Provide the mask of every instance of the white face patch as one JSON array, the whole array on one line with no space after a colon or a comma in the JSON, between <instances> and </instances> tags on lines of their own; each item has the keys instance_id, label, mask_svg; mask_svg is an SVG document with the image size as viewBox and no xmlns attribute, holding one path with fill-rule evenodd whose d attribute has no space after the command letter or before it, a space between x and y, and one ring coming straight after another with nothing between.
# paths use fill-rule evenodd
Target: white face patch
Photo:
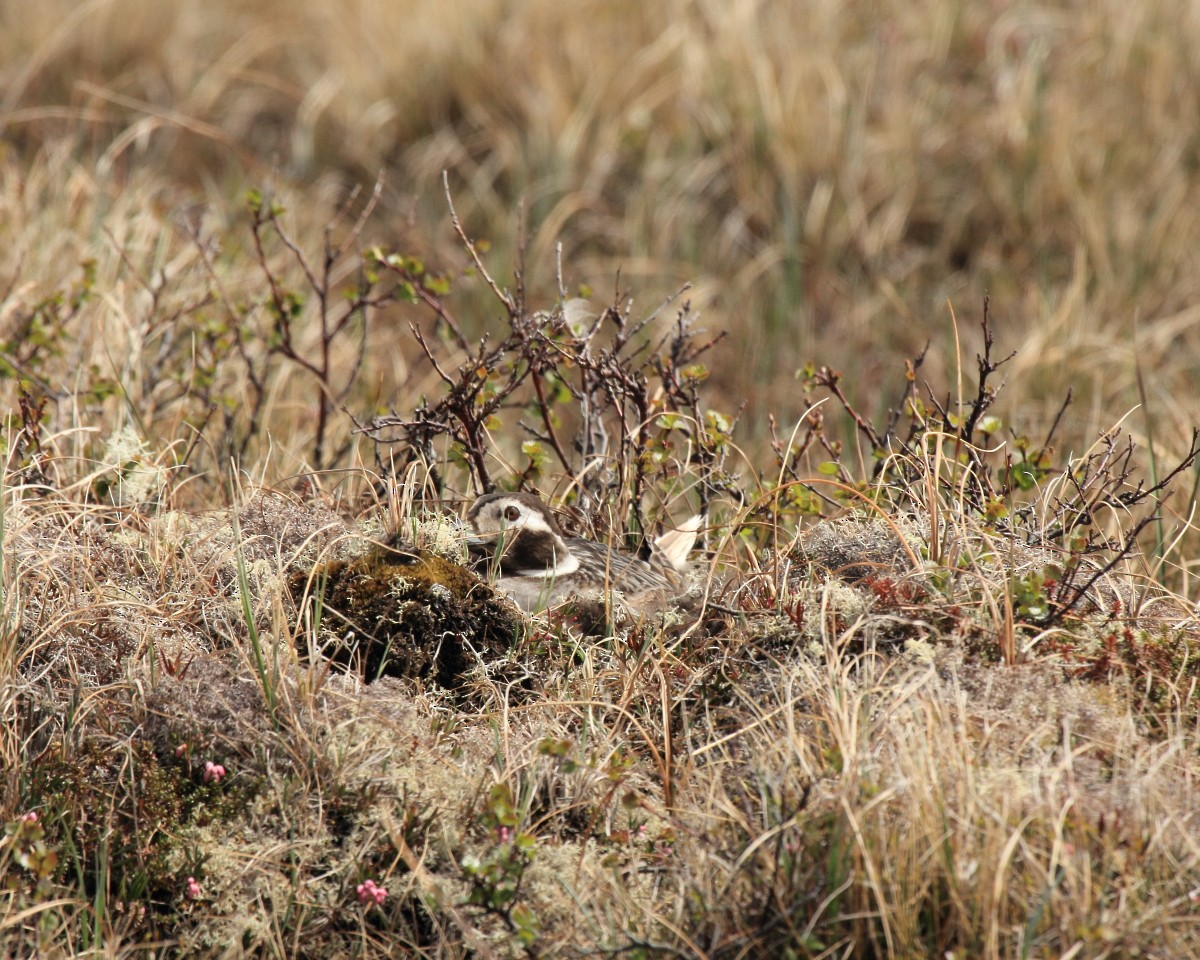
<instances>
[{"instance_id":1,"label":"white face patch","mask_svg":"<svg viewBox=\"0 0 1200 960\"><path fill-rule=\"evenodd\" d=\"M556 535L540 512L532 511L526 506L517 501L507 500L497 500L490 504L484 513L475 518L472 522L477 534L481 536L500 537L509 531L518 532L525 530L536 533L544 533ZM505 516L506 512L514 509L519 513L515 518L510 519Z\"/></svg>"},{"instance_id":2,"label":"white face patch","mask_svg":"<svg viewBox=\"0 0 1200 960\"><path fill-rule=\"evenodd\" d=\"M489 503L481 513L472 519L471 523L479 540L496 543L496 558L510 554L510 546L515 548L518 535L526 545L532 540L548 543L551 549L541 554L549 553L553 560L550 565L519 569L506 573L510 577L525 577L549 580L574 573L580 568L580 562L571 552L550 520L540 511L517 499L500 498Z\"/></svg>"}]
</instances>

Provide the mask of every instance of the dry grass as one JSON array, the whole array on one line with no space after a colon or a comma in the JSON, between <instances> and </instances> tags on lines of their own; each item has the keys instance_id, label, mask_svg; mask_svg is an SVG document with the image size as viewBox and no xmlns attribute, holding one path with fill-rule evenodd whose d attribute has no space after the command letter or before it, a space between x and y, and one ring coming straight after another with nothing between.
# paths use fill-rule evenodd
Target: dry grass
<instances>
[{"instance_id":1,"label":"dry grass","mask_svg":"<svg viewBox=\"0 0 1200 960\"><path fill-rule=\"evenodd\" d=\"M687 281L712 327L733 329L756 361L718 374L732 397L778 397L799 361L817 356L847 370L866 404L883 401L874 387L902 355L935 341L932 376L943 383L954 366L947 298L963 316L974 316L985 290L992 294L1007 345L1021 349L1020 430L1039 423L1066 381L1078 391L1072 434L1085 439L1140 401L1135 357L1146 379L1147 406L1134 421L1170 453L1191 424L1197 218L1195 11L1183 1L1130 10L1124 3L1074 3L1053 12L1028 4L787 4L417 3L399 15L388 5L295 3L190 5L99 1L9 6L2 31L8 164L34 174L38 149L64 140L86 162L76 175L108 198L83 232L94 237L98 218L119 234L120 204L154 189L160 209L196 199L225 200L245 183L296 177L309 185L297 206L323 224L322 200L390 168L386 229L449 258L439 175L449 169L470 230L493 241L499 265L511 264L515 206L525 199L531 277L543 291L553 284L554 244L563 242L571 282L608 290L616 267L651 301ZM157 189L141 180L147 167L168 175ZM58 281L68 265L54 273L27 271L31 279ZM9 241L13 253L44 245Z\"/></svg>"},{"instance_id":2,"label":"dry grass","mask_svg":"<svg viewBox=\"0 0 1200 960\"><path fill-rule=\"evenodd\" d=\"M1115 627L1099 613L1057 629L1057 655L1039 650L1014 667L995 666L1003 625L972 575L962 576L956 604L894 587L882 534L850 524L817 527L808 557L858 556L879 574L852 582L816 573L791 580L784 603L758 606L765 573L742 584L741 616L597 641L552 624L531 624L508 657L485 656L453 689L385 678L373 683L297 657L311 645L290 614L286 571L366 547L333 515L275 494L253 494L231 515L162 514L152 521L12 492L5 515L7 634L3 711L4 805L10 825L0 864L13 883L0 919L16 955L218 954L235 943L247 955L585 955L593 950L716 957L781 954L800 956L1195 956L1200 864L1194 693L1194 669L1152 701L1144 677L1116 666L1084 680L1090 637ZM1177 610L1170 622L1126 620L1146 649L1186 622ZM370 877L389 891L381 908L356 905L354 886ZM371 530L390 509L384 503L360 519ZM215 784L202 776L213 761L229 772ZM46 838L16 816L34 810ZM59 858L39 869L38 841Z\"/></svg>"},{"instance_id":3,"label":"dry grass","mask_svg":"<svg viewBox=\"0 0 1200 960\"><path fill-rule=\"evenodd\" d=\"M0 382L4 400L0 646L0 956L379 956L1200 957L1195 469L1178 476L1167 502L1121 500L1186 456L1198 401L1200 17L1190 3L970 3L578 2L169 2L48 0L0 5ZM520 450L527 391L480 428L487 468L571 498L602 482L618 508L569 518L615 538L644 504L627 479L643 454L651 522L710 500L708 609L701 616L593 637L558 619L524 622L504 657L482 648L447 687L427 676L365 680L325 658L347 631L296 615L295 583L320 596L320 563L357 557L392 530L456 557L443 519L473 485L451 432L431 448L440 474L354 429L376 414L433 404L471 363L477 334L506 335L504 311L448 217L441 171L484 267L511 291L521 264L532 344L578 373L560 322L562 294L620 307L633 325L683 286L705 328L731 332L694 373L645 366L643 447L579 474ZM827 402L816 420L795 370L810 359L840 369L849 406L878 422L906 389L903 362L929 344L917 381L931 384L913 444L879 451ZM1008 428L962 442L953 416L970 408L983 292L991 293L997 356L1018 349L996 409ZM1035 486L982 503L972 492L977 467L1002 484L1006 457L1046 436L1067 388L1075 392ZM1053 610L1055 590L1100 568L1151 507L1163 516L1065 611ZM1076 499L1071 477L1114 478L1118 446L1096 438L1119 422L1138 443L1128 476ZM1112 547L1085 558L1060 525L1068 514ZM539 408L566 438L579 415L561 395ZM423 588L386 583L399 618ZM363 905L355 888L369 878L388 889L382 905ZM668 330L678 301L645 327L654 342ZM423 304L379 293L400 278ZM704 406L671 405L703 381ZM896 472L871 479L882 452Z\"/></svg>"}]
</instances>

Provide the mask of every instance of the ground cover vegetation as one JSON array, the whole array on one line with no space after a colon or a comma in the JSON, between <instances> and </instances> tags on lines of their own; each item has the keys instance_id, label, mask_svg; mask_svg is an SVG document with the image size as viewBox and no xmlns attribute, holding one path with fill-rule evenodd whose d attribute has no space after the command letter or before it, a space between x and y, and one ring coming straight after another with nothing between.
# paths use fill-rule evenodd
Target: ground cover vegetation
<instances>
[{"instance_id":1,"label":"ground cover vegetation","mask_svg":"<svg viewBox=\"0 0 1200 960\"><path fill-rule=\"evenodd\" d=\"M1200 957L1200 660L1195 588L1200 139L1192 4L549 3L165 3L55 2L0 5L0 381L5 413L0 520L0 953L9 956ZM539 490L570 530L634 552L697 511L705 519L681 609L632 623L611 606L526 617L469 567L459 517L473 496L499 489Z\"/></svg>"}]
</instances>

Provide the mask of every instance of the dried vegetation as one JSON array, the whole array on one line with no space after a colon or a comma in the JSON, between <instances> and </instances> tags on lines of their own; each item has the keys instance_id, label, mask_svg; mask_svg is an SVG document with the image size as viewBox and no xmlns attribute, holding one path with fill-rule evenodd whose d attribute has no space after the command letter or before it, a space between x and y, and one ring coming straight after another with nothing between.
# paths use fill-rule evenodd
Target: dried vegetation
<instances>
[{"instance_id":1,"label":"dried vegetation","mask_svg":"<svg viewBox=\"0 0 1200 960\"><path fill-rule=\"evenodd\" d=\"M534 957L1200 957L1200 631L1195 604L1197 191L1196 14L1190 5L889 3L439 4L196 4L57 1L0 8L0 384L7 410L0 511L0 954L8 956ZM539 490L556 501L564 527L632 551L699 509L706 517L688 609L635 623L570 611L527 619L466 566L458 518L473 495L503 487Z\"/></svg>"}]
</instances>

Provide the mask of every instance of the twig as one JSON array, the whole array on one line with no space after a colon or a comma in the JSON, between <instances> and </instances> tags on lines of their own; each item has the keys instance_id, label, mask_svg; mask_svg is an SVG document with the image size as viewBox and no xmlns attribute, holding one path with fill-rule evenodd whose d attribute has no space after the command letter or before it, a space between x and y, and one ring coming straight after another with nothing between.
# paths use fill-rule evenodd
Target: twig
<instances>
[{"instance_id":1,"label":"twig","mask_svg":"<svg viewBox=\"0 0 1200 960\"><path fill-rule=\"evenodd\" d=\"M515 318L518 314L517 308L508 294L502 290L487 270L478 253L476 246L466 235L454 205L449 185L448 172L443 170L443 183L444 193L450 212L452 224L456 234L470 255L477 269L496 297L506 308L511 318Z\"/></svg>"}]
</instances>

